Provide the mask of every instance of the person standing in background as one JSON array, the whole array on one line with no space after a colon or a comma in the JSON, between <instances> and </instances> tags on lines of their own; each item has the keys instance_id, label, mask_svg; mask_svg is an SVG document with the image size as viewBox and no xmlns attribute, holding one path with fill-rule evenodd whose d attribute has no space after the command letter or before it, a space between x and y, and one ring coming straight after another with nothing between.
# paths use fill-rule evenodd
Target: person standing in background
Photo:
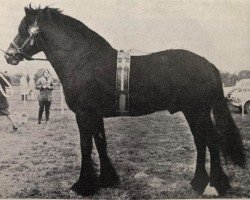
<instances>
[{"instance_id":1,"label":"person standing in background","mask_svg":"<svg viewBox=\"0 0 250 200\"><path fill-rule=\"evenodd\" d=\"M38 123L39 124L41 124L42 117L44 109L45 109L45 123L47 124L49 121L50 110L52 98L52 90L54 89L54 85L51 76L50 78L50 74L49 70L45 69L43 69L42 73L42 77L38 79L36 86L37 89L40 90L40 93L38 97L39 103Z\"/></svg>"},{"instance_id":2,"label":"person standing in background","mask_svg":"<svg viewBox=\"0 0 250 200\"><path fill-rule=\"evenodd\" d=\"M28 86L27 77L24 75L23 75L20 80L21 94L21 98L22 102L28 101L27 100L28 90Z\"/></svg>"},{"instance_id":3,"label":"person standing in background","mask_svg":"<svg viewBox=\"0 0 250 200\"><path fill-rule=\"evenodd\" d=\"M31 100L34 101L34 94L35 84L34 75L31 74L29 77L30 77L29 82L29 95L31 95Z\"/></svg>"}]
</instances>

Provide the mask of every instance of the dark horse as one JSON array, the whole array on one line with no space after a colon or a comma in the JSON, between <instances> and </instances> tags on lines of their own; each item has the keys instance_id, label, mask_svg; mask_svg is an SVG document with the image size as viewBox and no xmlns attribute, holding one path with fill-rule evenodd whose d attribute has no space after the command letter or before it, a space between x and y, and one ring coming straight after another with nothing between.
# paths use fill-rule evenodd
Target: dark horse
<instances>
[{"instance_id":1,"label":"dark horse","mask_svg":"<svg viewBox=\"0 0 250 200\"><path fill-rule=\"evenodd\" d=\"M113 49L107 41L82 23L68 16L64 15L57 9L47 7L43 9L39 8L35 9L30 7L25 9L26 15L21 22L16 36L6 52L5 57L9 64L16 65L22 60L31 58L34 54L43 51L56 72L63 86L66 101L68 106L75 114L80 133L82 160L79 180L71 187L77 194L86 195L94 194L99 187L108 187L113 186L119 182L118 176L108 156L103 117L116 117L116 84L117 50ZM197 163L194 178L190 181L195 191L202 193L208 184L216 189L219 194L223 195L230 187L228 177L223 171L220 159L220 151L235 164L244 167L246 163L243 145L239 131L231 116L224 96L219 72L213 64L209 63L206 59L186 50L168 50L147 55L131 57L129 115L136 116L148 114L158 111L167 110L171 113L182 111L188 122L193 135L197 150ZM100 174L98 178L91 162L92 143L93 136L99 155L100 161ZM205 161L206 147L208 147L211 159L210 177L205 169ZM214 123L211 119L211 110L215 118Z\"/></svg>"}]
</instances>

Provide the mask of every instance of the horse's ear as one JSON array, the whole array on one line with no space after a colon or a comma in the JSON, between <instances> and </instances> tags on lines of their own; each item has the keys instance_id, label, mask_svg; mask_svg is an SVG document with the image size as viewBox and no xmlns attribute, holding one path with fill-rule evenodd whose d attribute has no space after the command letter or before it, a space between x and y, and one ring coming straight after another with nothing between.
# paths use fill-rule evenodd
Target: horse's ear
<instances>
[{"instance_id":1,"label":"horse's ear","mask_svg":"<svg viewBox=\"0 0 250 200\"><path fill-rule=\"evenodd\" d=\"M32 15L31 14L31 10L27 7L24 8L25 12L26 16Z\"/></svg>"},{"instance_id":2,"label":"horse's ear","mask_svg":"<svg viewBox=\"0 0 250 200\"><path fill-rule=\"evenodd\" d=\"M29 4L29 6L24 8L26 15L27 16L36 15L36 13L37 13L35 9L32 8L31 4Z\"/></svg>"}]
</instances>

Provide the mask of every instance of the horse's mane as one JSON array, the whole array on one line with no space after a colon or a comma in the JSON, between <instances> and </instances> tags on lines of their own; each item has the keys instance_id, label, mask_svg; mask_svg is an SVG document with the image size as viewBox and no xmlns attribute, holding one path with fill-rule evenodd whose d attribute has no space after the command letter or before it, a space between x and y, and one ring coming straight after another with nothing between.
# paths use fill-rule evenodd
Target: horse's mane
<instances>
[{"instance_id":1,"label":"horse's mane","mask_svg":"<svg viewBox=\"0 0 250 200\"><path fill-rule=\"evenodd\" d=\"M59 26L64 27L65 32L72 32L72 34L78 33L78 34L82 35L85 39L87 38L102 46L103 47L108 47L110 48L111 46L106 40L95 32L90 29L80 21L73 18L69 16L63 14L61 10L57 8L51 8L47 5L44 9L39 6L36 8L32 8L30 4L29 7L25 7L27 8L31 15L40 17L46 20L47 21L52 23L56 25L61 25Z\"/></svg>"}]
</instances>

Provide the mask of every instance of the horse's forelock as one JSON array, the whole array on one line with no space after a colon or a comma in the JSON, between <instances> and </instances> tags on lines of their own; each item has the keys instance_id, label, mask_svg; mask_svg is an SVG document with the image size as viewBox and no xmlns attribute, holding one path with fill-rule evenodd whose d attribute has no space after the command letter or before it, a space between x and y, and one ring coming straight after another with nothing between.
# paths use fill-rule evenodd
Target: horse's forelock
<instances>
[{"instance_id":1,"label":"horse's forelock","mask_svg":"<svg viewBox=\"0 0 250 200\"><path fill-rule=\"evenodd\" d=\"M37 14L37 10L40 9L40 5L39 8L36 9L32 8L31 4L29 4L29 6L24 8L26 16L30 16L35 15Z\"/></svg>"},{"instance_id":2,"label":"horse's forelock","mask_svg":"<svg viewBox=\"0 0 250 200\"><path fill-rule=\"evenodd\" d=\"M35 7L33 8L30 3L29 6L28 6L24 8L25 10L26 15L21 22L19 26L19 33L23 33L27 32L28 27L32 24L33 24L35 20L39 21L41 19L45 19L50 21L54 21L52 19L53 17L51 16L57 16L61 15L62 11L56 8L51 8L48 6L41 8L40 4L38 7Z\"/></svg>"},{"instance_id":3,"label":"horse's forelock","mask_svg":"<svg viewBox=\"0 0 250 200\"><path fill-rule=\"evenodd\" d=\"M40 4L38 7L34 8L33 9L30 3L28 7L25 7L25 12L27 17L40 15L44 15L51 16L51 14L57 14L57 15L62 13L62 11L57 8L51 8L48 6L44 7L46 8L41 8Z\"/></svg>"}]
</instances>

